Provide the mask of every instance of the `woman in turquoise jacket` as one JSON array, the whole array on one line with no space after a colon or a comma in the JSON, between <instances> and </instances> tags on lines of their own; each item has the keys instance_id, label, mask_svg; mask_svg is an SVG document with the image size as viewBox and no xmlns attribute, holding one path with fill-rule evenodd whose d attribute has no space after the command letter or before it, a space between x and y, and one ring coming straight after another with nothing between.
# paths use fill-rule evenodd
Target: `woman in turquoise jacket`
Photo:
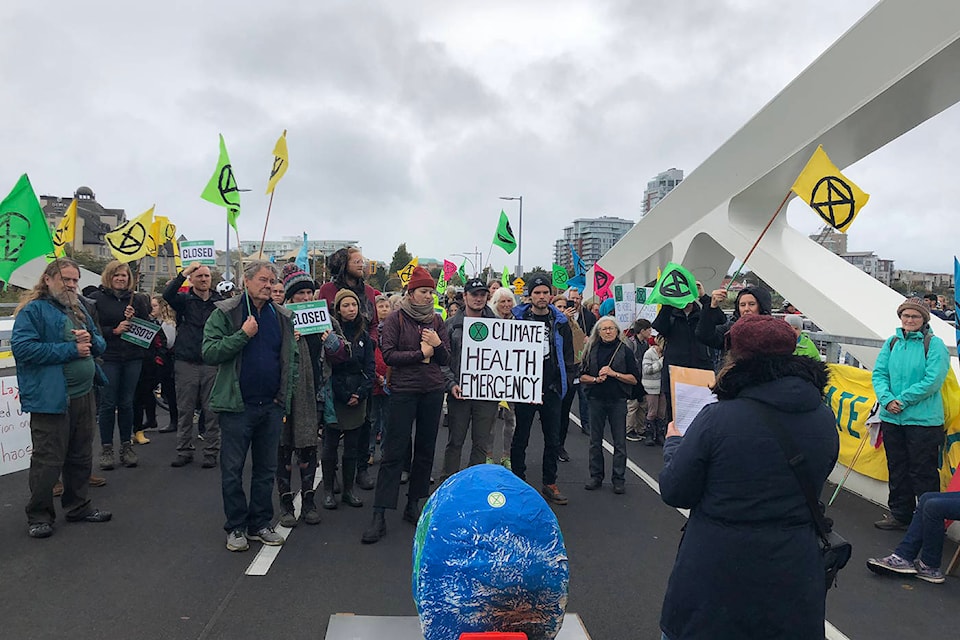
<instances>
[{"instance_id":1,"label":"woman in turquoise jacket","mask_svg":"<svg viewBox=\"0 0 960 640\"><path fill-rule=\"evenodd\" d=\"M896 309L902 325L885 343L878 355L872 376L872 382L880 407L881 430L887 459L890 515L874 523L877 528L889 530L907 529L919 497L924 493L940 491L938 463L939 450L944 438L944 414L941 391L949 366L949 354L942 340L934 335L929 326L930 313L918 299L908 299Z\"/></svg>"}]
</instances>

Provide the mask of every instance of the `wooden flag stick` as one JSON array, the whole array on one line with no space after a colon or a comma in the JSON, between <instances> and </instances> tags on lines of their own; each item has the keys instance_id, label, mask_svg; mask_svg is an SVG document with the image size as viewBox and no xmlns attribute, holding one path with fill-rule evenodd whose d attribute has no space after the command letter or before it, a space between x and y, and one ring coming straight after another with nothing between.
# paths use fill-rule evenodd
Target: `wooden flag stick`
<instances>
[{"instance_id":1,"label":"wooden flag stick","mask_svg":"<svg viewBox=\"0 0 960 640\"><path fill-rule=\"evenodd\" d=\"M260 250L261 257L262 259L262 254L265 243L265 238L269 221L270 214L272 207L273 197L274 199L275 187L270 194L270 198L268 204L268 209L266 215L264 227L261 241Z\"/></svg>"},{"instance_id":2,"label":"wooden flag stick","mask_svg":"<svg viewBox=\"0 0 960 640\"><path fill-rule=\"evenodd\" d=\"M760 241L768 230L785 205L790 196L791 191L788 191L786 195L764 228L744 259L734 275L731 278L726 287L726 291L730 289L730 287L739 275L757 247Z\"/></svg>"},{"instance_id":3,"label":"wooden flag stick","mask_svg":"<svg viewBox=\"0 0 960 640\"><path fill-rule=\"evenodd\" d=\"M841 481L837 486L833 494L828 503L828 506L832 505L842 487L846 481L860 456L869 437L869 436L862 438L859 446Z\"/></svg>"}]
</instances>

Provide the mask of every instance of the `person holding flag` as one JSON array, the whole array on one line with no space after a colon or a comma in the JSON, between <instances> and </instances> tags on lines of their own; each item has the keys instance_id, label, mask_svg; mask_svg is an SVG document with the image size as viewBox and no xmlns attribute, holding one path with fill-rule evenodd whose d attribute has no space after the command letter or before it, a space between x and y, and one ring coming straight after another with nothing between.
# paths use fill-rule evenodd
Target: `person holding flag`
<instances>
[{"instance_id":1,"label":"person holding flag","mask_svg":"<svg viewBox=\"0 0 960 640\"><path fill-rule=\"evenodd\" d=\"M723 357L726 351L725 338L732 325L743 316L752 314L771 315L772 311L772 302L770 293L761 287L747 286L737 294L732 316L728 319L721 306L727 299L727 289L717 289L711 292L709 306L704 305L700 315L696 331L697 339L709 347L720 351L720 363L723 364Z\"/></svg>"}]
</instances>

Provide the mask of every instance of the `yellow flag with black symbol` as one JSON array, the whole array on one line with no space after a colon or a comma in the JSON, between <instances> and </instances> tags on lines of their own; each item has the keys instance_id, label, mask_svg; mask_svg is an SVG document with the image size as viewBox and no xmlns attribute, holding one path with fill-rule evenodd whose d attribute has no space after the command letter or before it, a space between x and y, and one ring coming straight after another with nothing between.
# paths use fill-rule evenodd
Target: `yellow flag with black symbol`
<instances>
[{"instance_id":1,"label":"yellow flag with black symbol","mask_svg":"<svg viewBox=\"0 0 960 640\"><path fill-rule=\"evenodd\" d=\"M273 151L274 159L270 175L266 192L268 194L272 194L277 184L287 171L289 163L289 159L286 138L287 131L285 129L283 133L276 143Z\"/></svg>"},{"instance_id":2,"label":"yellow flag with black symbol","mask_svg":"<svg viewBox=\"0 0 960 640\"><path fill-rule=\"evenodd\" d=\"M163 216L155 216L153 220L148 238L148 248L147 255L155 257L159 256L159 250L168 243L175 240L176 230L176 226L171 223L167 217Z\"/></svg>"},{"instance_id":3,"label":"yellow flag with black symbol","mask_svg":"<svg viewBox=\"0 0 960 640\"><path fill-rule=\"evenodd\" d=\"M807 204L829 225L841 232L846 232L861 209L869 199L869 194L864 192L855 184L844 176L827 155L821 145L817 148L791 188Z\"/></svg>"},{"instance_id":4,"label":"yellow flag with black symbol","mask_svg":"<svg viewBox=\"0 0 960 640\"><path fill-rule=\"evenodd\" d=\"M65 248L66 244L74 242L77 220L77 200L73 199L67 209L62 219L55 230L53 237L54 250L57 257L63 257L66 255Z\"/></svg>"},{"instance_id":5,"label":"yellow flag with black symbol","mask_svg":"<svg viewBox=\"0 0 960 640\"><path fill-rule=\"evenodd\" d=\"M397 272L397 274L401 282L401 287L406 287L412 276L414 270L418 265L418 258L414 257L407 265Z\"/></svg>"},{"instance_id":6,"label":"yellow flag with black symbol","mask_svg":"<svg viewBox=\"0 0 960 640\"><path fill-rule=\"evenodd\" d=\"M116 259L125 263L141 259L148 254L150 247L150 231L153 224L154 205L150 209L133 219L126 222L104 236L107 245Z\"/></svg>"}]
</instances>

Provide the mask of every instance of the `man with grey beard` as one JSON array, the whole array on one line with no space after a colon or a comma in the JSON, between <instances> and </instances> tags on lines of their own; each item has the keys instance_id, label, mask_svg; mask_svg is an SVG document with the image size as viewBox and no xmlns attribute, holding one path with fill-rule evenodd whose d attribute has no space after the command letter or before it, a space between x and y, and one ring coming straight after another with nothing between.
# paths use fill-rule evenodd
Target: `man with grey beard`
<instances>
[{"instance_id":1,"label":"man with grey beard","mask_svg":"<svg viewBox=\"0 0 960 640\"><path fill-rule=\"evenodd\" d=\"M93 387L95 380L103 381L103 375L94 359L105 351L106 345L91 316L79 302L77 291L80 275L79 267L74 261L61 257L48 264L39 282L32 290L25 292L16 310L11 345L17 368L17 375L22 411L30 413L32 448L29 478L31 497L26 509L29 537L40 538L52 536L55 513L53 490L59 476L63 479L62 507L69 522L108 522L112 513L93 508L87 495L92 462L95 404Z\"/></svg>"}]
</instances>

